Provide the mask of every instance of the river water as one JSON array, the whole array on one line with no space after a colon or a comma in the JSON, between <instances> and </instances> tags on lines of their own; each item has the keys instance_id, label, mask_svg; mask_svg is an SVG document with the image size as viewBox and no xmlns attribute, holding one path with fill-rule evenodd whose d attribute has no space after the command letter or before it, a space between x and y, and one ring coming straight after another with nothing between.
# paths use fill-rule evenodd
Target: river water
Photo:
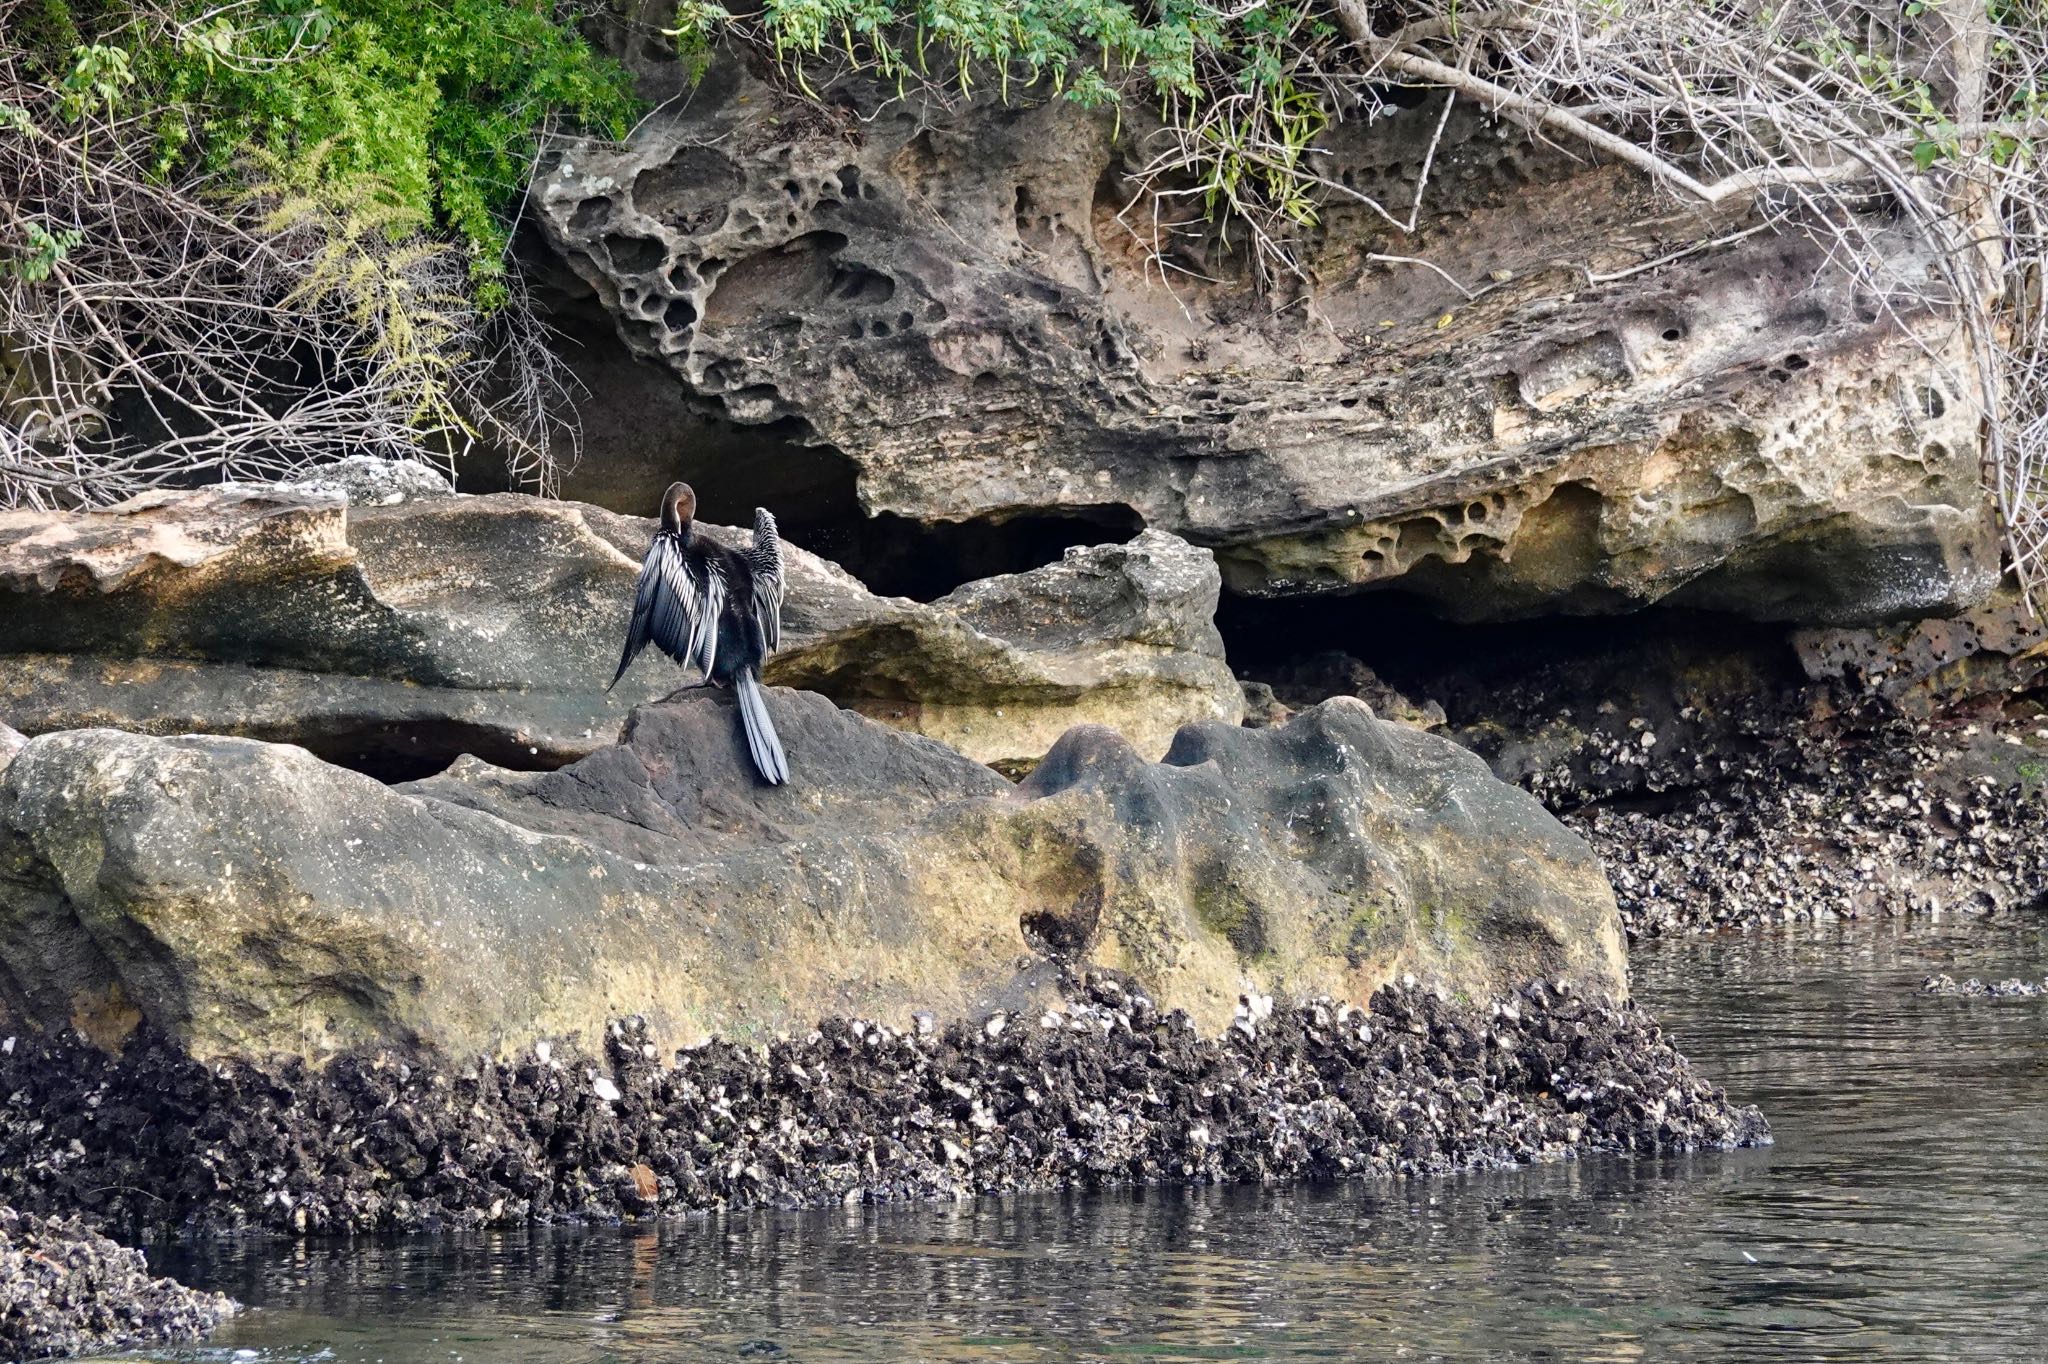
<instances>
[{"instance_id":1,"label":"river water","mask_svg":"<svg viewBox=\"0 0 2048 1364\"><path fill-rule=\"evenodd\" d=\"M1767 1112L1779 1141L1767 1150L1650 1161L1605 1158L1505 1174L1370 1184L1186 1190L729 1217L650 1230L605 1228L306 1246L273 1243L155 1256L158 1266L237 1296L254 1309L206 1346L144 1358L403 1364L597 1364L610 1361L1509 1360L2048 1360L2048 1001L1921 998L1923 975L2041 978L2048 970L2048 919L1893 922L1801 928L1639 947L1633 965L1636 989L1706 1072Z\"/></svg>"}]
</instances>

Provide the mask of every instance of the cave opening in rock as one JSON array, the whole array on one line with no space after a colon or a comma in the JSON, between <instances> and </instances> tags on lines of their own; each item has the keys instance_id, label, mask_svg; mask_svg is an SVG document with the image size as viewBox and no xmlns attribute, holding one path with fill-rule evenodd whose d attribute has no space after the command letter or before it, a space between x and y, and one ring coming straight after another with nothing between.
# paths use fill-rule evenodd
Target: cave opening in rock
<instances>
[{"instance_id":1,"label":"cave opening in rock","mask_svg":"<svg viewBox=\"0 0 2048 1364\"><path fill-rule=\"evenodd\" d=\"M1346 654L1368 668L1380 681L1410 697L1440 703L1451 726L1479 723L1509 707L1524 710L1592 705L1636 691L1652 671L1691 675L1692 688L1713 689L1715 662L1733 657L1746 659L1745 684L1764 678L1789 684L1802 676L1785 627L1709 611L1661 605L1617 615L1554 615L1467 625L1447 620L1424 599L1399 590L1386 590L1274 600L1225 591L1216 617L1232 668L1246 680L1311 686L1320 675L1341 682L1342 670L1313 666L1319 655Z\"/></svg>"},{"instance_id":2,"label":"cave opening in rock","mask_svg":"<svg viewBox=\"0 0 2048 1364\"><path fill-rule=\"evenodd\" d=\"M721 416L715 404L694 394L666 367L632 356L595 300L556 299L551 320L562 336L562 350L585 391L577 405L583 440L582 457L559 479L561 496L632 515L653 516L667 483L684 479L696 489L703 518L717 524L749 526L755 506L771 508L787 541L838 563L878 593L931 600L977 578L1026 571L1058 560L1070 547L1127 541L1144 528L1141 517L1127 506L1110 504L934 524L888 513L869 517L859 502L856 464L797 417L746 425ZM461 463L458 482L464 492L504 491L511 486L502 455L482 449Z\"/></svg>"},{"instance_id":3,"label":"cave opening in rock","mask_svg":"<svg viewBox=\"0 0 2048 1364\"><path fill-rule=\"evenodd\" d=\"M928 524L890 514L820 531L818 551L837 560L878 593L931 601L966 583L991 576L1023 572L1058 561L1069 548L1128 541L1144 528L1142 521L1129 507L1113 505L1070 509L1064 514L1026 514L1003 519L979 518L964 522ZM835 553L826 545L837 545L843 552Z\"/></svg>"}]
</instances>

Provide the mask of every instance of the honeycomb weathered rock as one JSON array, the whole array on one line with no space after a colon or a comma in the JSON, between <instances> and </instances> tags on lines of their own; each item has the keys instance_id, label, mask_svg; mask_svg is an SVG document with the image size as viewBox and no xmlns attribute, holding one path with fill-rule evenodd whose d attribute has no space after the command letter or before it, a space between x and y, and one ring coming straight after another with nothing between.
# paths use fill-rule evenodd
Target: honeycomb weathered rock
<instances>
[{"instance_id":1,"label":"honeycomb weathered rock","mask_svg":"<svg viewBox=\"0 0 2048 1364\"><path fill-rule=\"evenodd\" d=\"M1843 623L1949 612L1984 596L1997 570L1958 338L1941 318L1894 315L1831 269L1811 244L1677 211L1618 170L1574 163L1476 115L1455 114L1413 234L1335 196L1304 252L1316 284L1292 298L1259 298L1227 250L1158 219L1126 178L1148 131L1133 110L1119 124L1066 104L921 108L836 89L827 108L796 100L726 62L623 149L575 145L541 170L532 197L551 244L611 312L625 344L735 419L831 445L854 461L863 506L932 522L1116 508L1217 550L1229 586L1258 595L1345 591L1397 581L1466 618L1627 609L1668 596L1766 618ZM1406 209L1437 112L1431 107L1332 131L1319 169L1334 182ZM1902 280L1923 265L1908 242L1873 224ZM1167 241L1170 280L1142 247Z\"/></svg>"}]
</instances>

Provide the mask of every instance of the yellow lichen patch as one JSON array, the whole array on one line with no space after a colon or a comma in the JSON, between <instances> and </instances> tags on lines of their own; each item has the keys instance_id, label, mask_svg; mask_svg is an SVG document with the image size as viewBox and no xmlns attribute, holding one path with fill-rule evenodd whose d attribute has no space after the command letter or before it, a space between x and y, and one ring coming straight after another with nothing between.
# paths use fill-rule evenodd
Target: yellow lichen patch
<instances>
[{"instance_id":1,"label":"yellow lichen patch","mask_svg":"<svg viewBox=\"0 0 2048 1364\"><path fill-rule=\"evenodd\" d=\"M103 990L80 992L71 1001L70 1025L95 1045L107 1051L118 1052L143 1021L143 1014L128 1000L120 981L114 981Z\"/></svg>"}]
</instances>

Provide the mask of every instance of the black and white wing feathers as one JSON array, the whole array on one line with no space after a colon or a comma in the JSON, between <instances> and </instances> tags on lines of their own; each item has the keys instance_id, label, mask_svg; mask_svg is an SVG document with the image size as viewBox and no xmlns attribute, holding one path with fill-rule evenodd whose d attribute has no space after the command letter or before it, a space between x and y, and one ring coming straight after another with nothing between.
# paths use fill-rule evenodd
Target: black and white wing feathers
<instances>
[{"instance_id":1,"label":"black and white wing feathers","mask_svg":"<svg viewBox=\"0 0 2048 1364\"><path fill-rule=\"evenodd\" d=\"M638 654L650 641L683 666L697 666L708 679L716 660L718 638L717 623L726 598L725 572L714 556L690 555L676 535L659 533L650 546L637 583L634 608L623 653L611 685L615 685Z\"/></svg>"},{"instance_id":2,"label":"black and white wing feathers","mask_svg":"<svg viewBox=\"0 0 2048 1364\"><path fill-rule=\"evenodd\" d=\"M727 596L724 565L716 555L688 554L671 540L671 548L659 565L664 590L657 594L658 607L666 609L657 618L651 637L671 658L687 667L696 666L708 680L717 659L718 624Z\"/></svg>"},{"instance_id":3,"label":"black and white wing feathers","mask_svg":"<svg viewBox=\"0 0 2048 1364\"><path fill-rule=\"evenodd\" d=\"M746 553L751 570L752 588L752 610L759 627L765 654L780 647L781 611L784 595L783 558L775 517L764 508L756 508L752 542Z\"/></svg>"}]
</instances>

